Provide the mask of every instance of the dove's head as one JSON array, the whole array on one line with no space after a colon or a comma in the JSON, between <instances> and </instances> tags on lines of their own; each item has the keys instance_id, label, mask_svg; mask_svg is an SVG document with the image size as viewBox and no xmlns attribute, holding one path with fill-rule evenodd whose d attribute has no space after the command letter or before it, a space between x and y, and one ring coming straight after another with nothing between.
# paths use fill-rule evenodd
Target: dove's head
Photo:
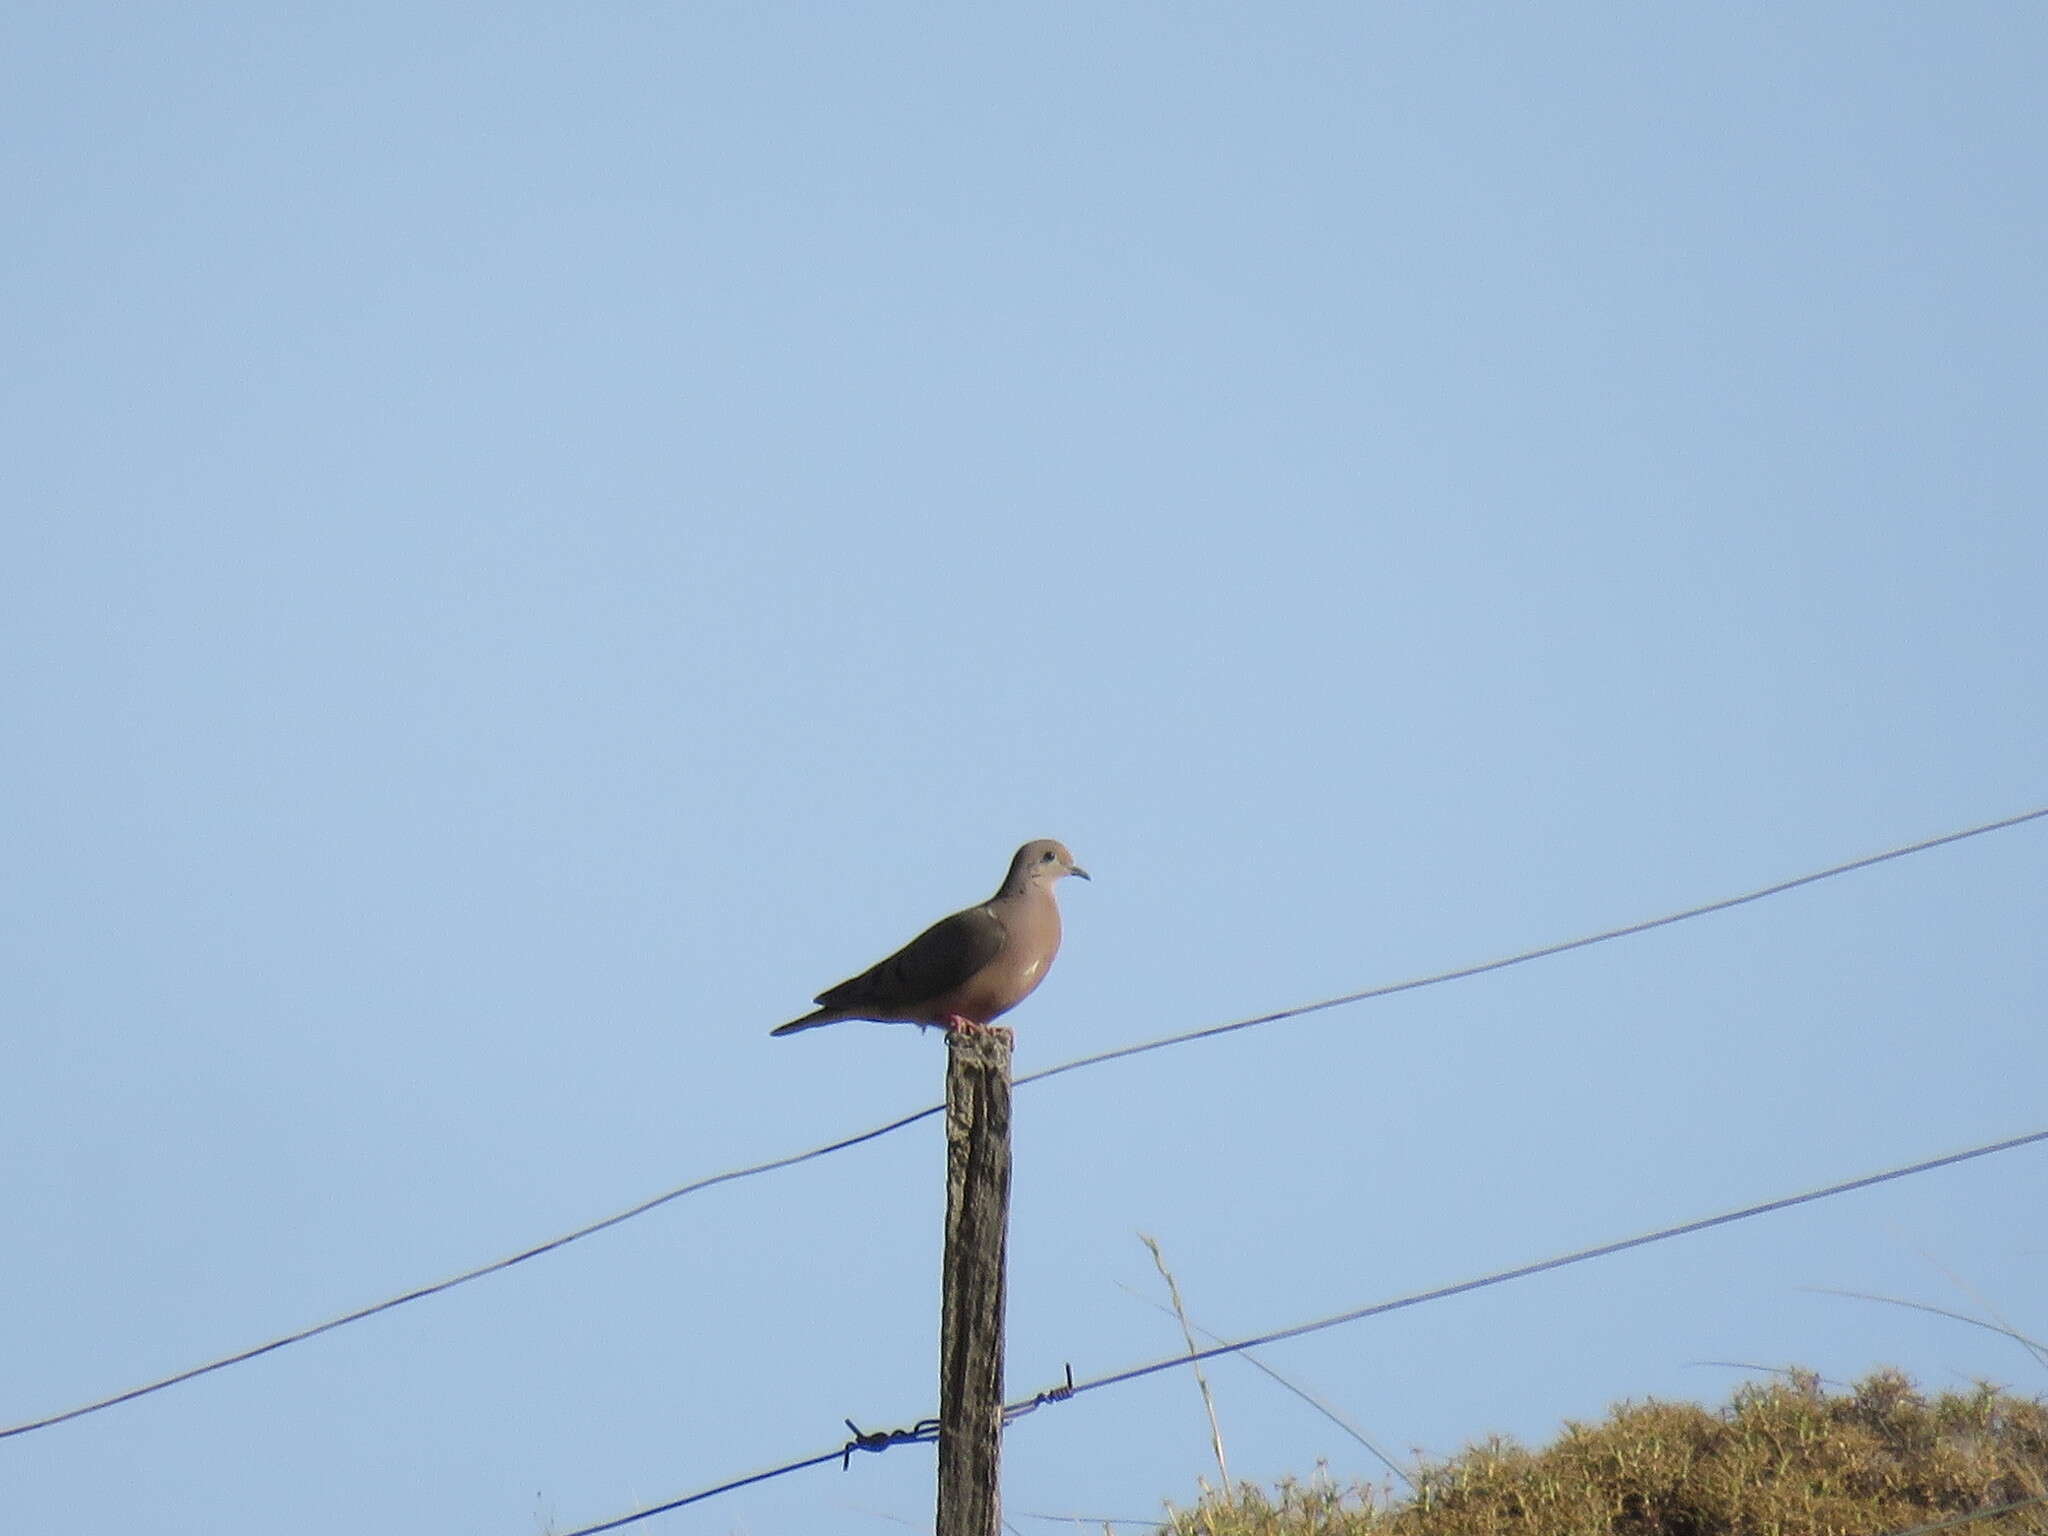
<instances>
[{"instance_id":1,"label":"dove's head","mask_svg":"<svg viewBox=\"0 0 2048 1536\"><path fill-rule=\"evenodd\" d=\"M1019 849L1013 860L1006 889L1032 883L1049 886L1064 876L1074 875L1084 879L1091 878L1085 869L1081 868L1064 845L1053 839L1039 839L1028 843Z\"/></svg>"}]
</instances>

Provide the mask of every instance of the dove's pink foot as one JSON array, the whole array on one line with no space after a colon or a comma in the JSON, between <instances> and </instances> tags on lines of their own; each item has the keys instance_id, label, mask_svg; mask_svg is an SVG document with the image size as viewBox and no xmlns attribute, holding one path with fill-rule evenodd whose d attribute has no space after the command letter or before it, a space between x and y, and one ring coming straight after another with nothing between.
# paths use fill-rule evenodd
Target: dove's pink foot
<instances>
[{"instance_id":1,"label":"dove's pink foot","mask_svg":"<svg viewBox=\"0 0 2048 1536\"><path fill-rule=\"evenodd\" d=\"M1014 1033L1008 1027L976 1021L954 1013L945 1019L943 1026L950 1036L969 1036L979 1034L994 1037L1014 1046Z\"/></svg>"}]
</instances>

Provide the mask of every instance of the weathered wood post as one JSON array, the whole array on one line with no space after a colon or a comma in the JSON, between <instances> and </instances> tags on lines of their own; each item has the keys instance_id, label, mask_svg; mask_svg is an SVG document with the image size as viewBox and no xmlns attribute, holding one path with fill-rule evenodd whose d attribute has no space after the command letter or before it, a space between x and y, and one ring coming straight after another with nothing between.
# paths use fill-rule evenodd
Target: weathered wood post
<instances>
[{"instance_id":1,"label":"weathered wood post","mask_svg":"<svg viewBox=\"0 0 2048 1536\"><path fill-rule=\"evenodd\" d=\"M946 1099L948 1174L943 1264L936 1536L1000 1536L999 1475L1003 1421L1006 1246L1011 1168L1011 1036L1007 1028L950 1033Z\"/></svg>"}]
</instances>

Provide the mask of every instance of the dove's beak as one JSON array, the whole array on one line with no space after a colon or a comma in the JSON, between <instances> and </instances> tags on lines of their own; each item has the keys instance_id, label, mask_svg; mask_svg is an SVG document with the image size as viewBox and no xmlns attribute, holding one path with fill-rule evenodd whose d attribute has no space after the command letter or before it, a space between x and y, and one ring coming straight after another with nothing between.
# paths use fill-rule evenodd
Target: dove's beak
<instances>
[{"instance_id":1,"label":"dove's beak","mask_svg":"<svg viewBox=\"0 0 2048 1536\"><path fill-rule=\"evenodd\" d=\"M1093 880L1086 870L1077 865L1069 865L1067 873L1085 880Z\"/></svg>"}]
</instances>

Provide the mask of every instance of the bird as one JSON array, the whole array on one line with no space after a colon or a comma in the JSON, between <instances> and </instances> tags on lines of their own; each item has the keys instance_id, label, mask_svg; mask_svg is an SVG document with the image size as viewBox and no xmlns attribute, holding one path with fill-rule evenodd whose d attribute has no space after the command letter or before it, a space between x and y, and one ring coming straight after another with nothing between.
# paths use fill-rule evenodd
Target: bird
<instances>
[{"instance_id":1,"label":"bird","mask_svg":"<svg viewBox=\"0 0 2048 1536\"><path fill-rule=\"evenodd\" d=\"M947 916L870 969L817 995L818 1010L770 1030L775 1037L850 1019L937 1025L959 1034L984 1029L1023 1000L1040 984L1060 945L1061 925L1052 887L1065 875L1091 879L1060 841L1041 839L1025 843L1014 855L1001 886L990 900Z\"/></svg>"}]
</instances>

